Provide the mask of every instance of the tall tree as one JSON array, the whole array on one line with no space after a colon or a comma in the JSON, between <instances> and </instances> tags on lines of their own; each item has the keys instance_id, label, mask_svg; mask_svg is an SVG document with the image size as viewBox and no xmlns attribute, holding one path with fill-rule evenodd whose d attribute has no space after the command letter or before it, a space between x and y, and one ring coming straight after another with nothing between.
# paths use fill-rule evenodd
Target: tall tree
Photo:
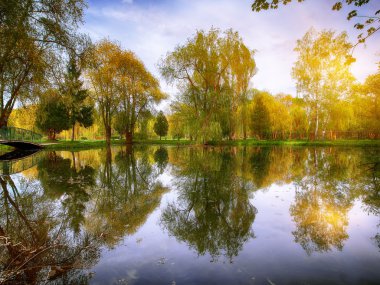
<instances>
[{"instance_id":1,"label":"tall tree","mask_svg":"<svg viewBox=\"0 0 380 285\"><path fill-rule=\"evenodd\" d=\"M368 76L365 82L363 90L364 96L363 100L367 106L366 111L365 118L367 118L367 130L368 130L378 136L380 135L380 69L377 74L372 75Z\"/></svg>"},{"instance_id":2,"label":"tall tree","mask_svg":"<svg viewBox=\"0 0 380 285\"><path fill-rule=\"evenodd\" d=\"M134 133L137 121L146 113L154 109L154 105L166 98L166 94L161 91L158 80L149 72L141 61L136 56L132 51L120 51L117 60L116 72L117 76L116 78L117 92L119 92L120 103L118 109L119 114L123 119L124 124L123 128L127 144L132 143Z\"/></svg>"},{"instance_id":3,"label":"tall tree","mask_svg":"<svg viewBox=\"0 0 380 285\"><path fill-rule=\"evenodd\" d=\"M314 130L314 137L317 138L320 130L321 118L324 117L328 120L329 114L329 107L336 103L339 98L343 98L347 95L353 79L349 69L349 64L346 59L350 52L352 46L347 40L347 33L342 33L336 36L334 31L327 31L317 32L313 29L310 29L301 40L298 40L295 50L298 54L298 59L292 70L292 76L297 82L297 92L302 95L307 104L310 123ZM323 129L326 126L322 125Z\"/></svg>"},{"instance_id":4,"label":"tall tree","mask_svg":"<svg viewBox=\"0 0 380 285\"><path fill-rule=\"evenodd\" d=\"M162 136L166 136L168 132L168 128L169 128L168 122L163 112L161 111L157 114L156 121L154 125L154 130L156 134L160 137L160 141Z\"/></svg>"},{"instance_id":5,"label":"tall tree","mask_svg":"<svg viewBox=\"0 0 380 285\"><path fill-rule=\"evenodd\" d=\"M369 137L375 138L380 136L380 68L379 71L375 74L368 76L364 84L360 84L354 88L352 102L355 120L355 129L359 131L368 133Z\"/></svg>"},{"instance_id":6,"label":"tall tree","mask_svg":"<svg viewBox=\"0 0 380 285\"><path fill-rule=\"evenodd\" d=\"M25 100L33 96L37 93L34 89L37 85L41 84L46 77L48 68L51 67L52 56L61 55L64 49L73 47L79 42L81 37L76 33L78 25L82 20L83 12L85 5L83 0L48 0L44 1L34 0L27 1L19 0L9 0L0 2L0 124L0 128L7 125L9 116L18 100Z\"/></svg>"},{"instance_id":7,"label":"tall tree","mask_svg":"<svg viewBox=\"0 0 380 285\"><path fill-rule=\"evenodd\" d=\"M245 103L246 90L251 79L255 73L256 67L253 57L254 52L246 47L238 33L231 30L222 33L217 29L212 29L208 32L198 31L193 38L188 39L187 43L178 47L161 61L160 68L161 73L168 82L177 84L181 92L176 105L186 107L186 121L190 120L195 137L204 141L209 139L210 127L226 128L223 132L233 139L236 135L236 129L238 108L240 104Z\"/></svg>"},{"instance_id":8,"label":"tall tree","mask_svg":"<svg viewBox=\"0 0 380 285\"><path fill-rule=\"evenodd\" d=\"M62 90L65 98L65 102L68 108L70 117L70 122L72 129L72 135L71 140L74 141L75 127L77 123L82 126L86 128L91 126L94 122L93 115L94 110L88 99L88 93L87 89L84 89L82 80L80 78L81 74L81 70L78 66L77 61L74 55L71 55L67 69L67 72L65 76L65 81L62 87Z\"/></svg>"},{"instance_id":9,"label":"tall tree","mask_svg":"<svg viewBox=\"0 0 380 285\"><path fill-rule=\"evenodd\" d=\"M118 122L118 129L124 129L127 143L132 143L133 134L137 122L142 113L153 108L155 104L166 98L165 93L161 92L158 80L147 70L142 62L137 58L133 52L122 50L120 46L107 40L101 40L93 49L89 54L89 60L87 75L90 80L95 100L103 121L106 132L106 140L108 145L110 144L112 121L116 114L118 114L118 120L123 121L123 127Z\"/></svg>"},{"instance_id":10,"label":"tall tree","mask_svg":"<svg viewBox=\"0 0 380 285\"><path fill-rule=\"evenodd\" d=\"M111 137L112 120L117 111L120 101L117 84L117 65L118 57L121 52L119 45L108 40L102 40L95 45L87 54L88 58L86 59L87 65L86 75L89 80L94 101L95 101L103 123L105 131L107 145L110 145Z\"/></svg>"}]
</instances>

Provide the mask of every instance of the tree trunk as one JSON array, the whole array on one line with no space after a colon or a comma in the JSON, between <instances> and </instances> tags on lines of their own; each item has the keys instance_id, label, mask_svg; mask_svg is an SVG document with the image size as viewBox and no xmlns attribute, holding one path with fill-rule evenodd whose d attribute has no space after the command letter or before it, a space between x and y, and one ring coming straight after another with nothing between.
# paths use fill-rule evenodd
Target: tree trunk
<instances>
[{"instance_id":1,"label":"tree trunk","mask_svg":"<svg viewBox=\"0 0 380 285\"><path fill-rule=\"evenodd\" d=\"M133 135L131 131L126 131L125 135L126 137L126 144L132 144L133 142Z\"/></svg>"},{"instance_id":2,"label":"tree trunk","mask_svg":"<svg viewBox=\"0 0 380 285\"><path fill-rule=\"evenodd\" d=\"M74 141L75 135L75 124L73 124L72 127L72 132L71 141Z\"/></svg>"},{"instance_id":3,"label":"tree trunk","mask_svg":"<svg viewBox=\"0 0 380 285\"><path fill-rule=\"evenodd\" d=\"M55 130L51 129L50 129L48 132L48 139L51 140L55 140L55 133L56 135Z\"/></svg>"},{"instance_id":4,"label":"tree trunk","mask_svg":"<svg viewBox=\"0 0 380 285\"><path fill-rule=\"evenodd\" d=\"M318 108L317 106L316 113L316 123L314 137L316 139L318 138L318 134L319 120Z\"/></svg>"},{"instance_id":5,"label":"tree trunk","mask_svg":"<svg viewBox=\"0 0 380 285\"><path fill-rule=\"evenodd\" d=\"M111 142L111 128L112 127L108 126L106 128L106 145L109 146L110 146Z\"/></svg>"},{"instance_id":6,"label":"tree trunk","mask_svg":"<svg viewBox=\"0 0 380 285\"><path fill-rule=\"evenodd\" d=\"M3 112L0 117L0 128L3 128L8 126L8 120L10 115L10 111L8 114L7 110L3 110Z\"/></svg>"}]
</instances>

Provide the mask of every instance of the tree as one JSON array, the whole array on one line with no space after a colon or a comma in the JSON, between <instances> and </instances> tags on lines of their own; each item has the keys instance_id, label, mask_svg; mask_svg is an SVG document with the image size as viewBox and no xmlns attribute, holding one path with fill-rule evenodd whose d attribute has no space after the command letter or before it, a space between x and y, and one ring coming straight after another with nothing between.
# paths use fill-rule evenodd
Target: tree
<instances>
[{"instance_id":1,"label":"tree","mask_svg":"<svg viewBox=\"0 0 380 285\"><path fill-rule=\"evenodd\" d=\"M369 137L375 138L379 136L380 124L380 70L375 74L368 76L363 84L356 87L353 93L352 105L354 106L353 110L356 123L356 129L360 131L365 131L369 133Z\"/></svg>"},{"instance_id":2,"label":"tree","mask_svg":"<svg viewBox=\"0 0 380 285\"><path fill-rule=\"evenodd\" d=\"M57 134L64 130L70 129L69 111L60 94L59 96L58 90L52 90L54 89L46 91L44 95L39 106L38 105L36 123L38 128L47 133L50 140L55 140Z\"/></svg>"},{"instance_id":3,"label":"tree","mask_svg":"<svg viewBox=\"0 0 380 285\"><path fill-rule=\"evenodd\" d=\"M119 114L123 117L124 124L122 128L126 137L126 143L131 144L138 119L143 119L144 115L149 113L154 110L154 105L166 99L167 95L161 91L159 82L146 68L140 59L131 51L124 51L120 50L117 59L116 73L117 75L116 80L117 90L119 94L120 101L118 109Z\"/></svg>"},{"instance_id":4,"label":"tree","mask_svg":"<svg viewBox=\"0 0 380 285\"><path fill-rule=\"evenodd\" d=\"M81 70L79 69L74 55L71 55L67 69L67 72L65 76L65 81L62 87L62 90L65 98L65 102L69 111L70 119L69 119L72 129L72 135L71 140L74 141L75 126L78 122L82 126L86 128L91 126L94 122L93 115L94 108L88 101L88 90L83 88L83 83L80 78L81 74Z\"/></svg>"},{"instance_id":5,"label":"tree","mask_svg":"<svg viewBox=\"0 0 380 285\"><path fill-rule=\"evenodd\" d=\"M184 115L192 130L194 137L203 141L210 139L208 130L211 126L219 128L223 127L229 138L234 138L237 132L238 112L239 107L246 102L247 90L250 81L257 69L253 58L254 52L247 47L237 32L229 30L222 33L216 28L209 31L198 31L193 38L188 39L187 43L178 47L160 62L160 72L169 83L177 83L180 90L180 95L175 105L185 111Z\"/></svg>"},{"instance_id":6,"label":"tree","mask_svg":"<svg viewBox=\"0 0 380 285\"><path fill-rule=\"evenodd\" d=\"M86 61L87 63L86 75L89 80L91 87L91 94L94 100L95 101L103 123L105 131L107 145L110 145L112 120L117 111L120 102L120 98L117 85L117 66L118 56L122 50L118 45L108 40L103 40L99 42L88 52Z\"/></svg>"},{"instance_id":7,"label":"tree","mask_svg":"<svg viewBox=\"0 0 380 285\"><path fill-rule=\"evenodd\" d=\"M144 112L153 109L153 105L166 98L166 94L161 92L158 80L147 70L144 65L136 56L132 51L123 51L119 45L108 40L101 40L91 51L88 56L88 61L87 76L90 80L94 98L102 118L106 133L106 139L108 146L110 143L112 123L116 113L118 118L124 124L117 123L117 128L125 134L127 143L132 143L133 136L137 121Z\"/></svg>"},{"instance_id":8,"label":"tree","mask_svg":"<svg viewBox=\"0 0 380 285\"><path fill-rule=\"evenodd\" d=\"M157 135L160 136L160 141L162 136L166 136L168 132L168 128L169 128L168 122L163 112L161 111L157 114L156 121L154 125L154 130Z\"/></svg>"},{"instance_id":9,"label":"tree","mask_svg":"<svg viewBox=\"0 0 380 285\"><path fill-rule=\"evenodd\" d=\"M23 101L36 97L36 87L41 85L48 76L48 70L52 65L52 58L63 58L62 53L68 48L73 49L82 39L76 32L78 25L82 20L85 4L83 0L48 0L44 1L34 0L27 1L15 0L1 1L0 8L0 120L0 127L7 126L9 117L17 101Z\"/></svg>"},{"instance_id":10,"label":"tree","mask_svg":"<svg viewBox=\"0 0 380 285\"><path fill-rule=\"evenodd\" d=\"M368 76L365 82L364 87L364 93L366 94L365 98L368 103L367 115L368 121L368 129L373 132L379 135L380 125L380 69L377 74L372 75Z\"/></svg>"},{"instance_id":11,"label":"tree","mask_svg":"<svg viewBox=\"0 0 380 285\"><path fill-rule=\"evenodd\" d=\"M347 33L342 33L336 36L334 31L323 31L319 33L312 29L310 29L301 40L298 40L295 50L298 54L298 59L292 70L292 76L297 82L297 92L302 95L307 105L309 119L309 123L314 130L314 137L318 138L318 133L321 127L325 132L326 122L329 118L329 107L336 103L338 99L341 99L347 96L353 81L353 77L350 72L346 57L349 53L352 46L347 40ZM324 117L324 122L320 119Z\"/></svg>"},{"instance_id":12,"label":"tree","mask_svg":"<svg viewBox=\"0 0 380 285\"><path fill-rule=\"evenodd\" d=\"M366 20L355 24L353 27L360 31L366 28L367 29L366 33L362 33L358 35L358 43L364 43L366 39L372 35L380 29L380 10L374 11L373 15L366 16L364 15L359 15L357 10L351 10L347 16L347 21L355 18L365 19ZM286 5L293 0L255 0L251 6L253 11L258 12L262 10L277 9L280 4ZM368 4L372 0L341 0L343 1L338 1L332 6L332 10L338 11L342 9L344 5L350 6L352 4L356 7L360 7ZM303 2L306 0L297 0L297 2Z\"/></svg>"},{"instance_id":13,"label":"tree","mask_svg":"<svg viewBox=\"0 0 380 285\"><path fill-rule=\"evenodd\" d=\"M255 134L259 136L259 138L263 138L266 137L270 130L270 117L268 109L264 104L263 99L261 95L258 95L254 97L254 106L252 111L251 128L254 133Z\"/></svg>"},{"instance_id":14,"label":"tree","mask_svg":"<svg viewBox=\"0 0 380 285\"><path fill-rule=\"evenodd\" d=\"M183 121L181 114L177 113L179 112L173 112L169 117L169 121L168 119L169 125L169 132L173 139L175 139L179 140L183 137L185 137L185 131L186 125Z\"/></svg>"}]
</instances>

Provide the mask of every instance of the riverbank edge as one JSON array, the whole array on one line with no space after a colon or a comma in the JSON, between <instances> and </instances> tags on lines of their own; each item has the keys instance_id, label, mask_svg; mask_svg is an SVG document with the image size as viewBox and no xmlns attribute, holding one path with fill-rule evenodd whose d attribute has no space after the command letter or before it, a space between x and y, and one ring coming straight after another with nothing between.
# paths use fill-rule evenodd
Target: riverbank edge
<instances>
[{"instance_id":1,"label":"riverbank edge","mask_svg":"<svg viewBox=\"0 0 380 285\"><path fill-rule=\"evenodd\" d=\"M205 145L196 143L189 140L139 140L134 142L135 145L156 145L179 146L257 146L328 146L373 147L380 147L380 140L337 140L333 141L323 140L308 141L298 140L293 140L285 141L279 140L275 141L269 140L258 140L249 139L245 140L239 140L225 141L209 142ZM83 141L68 141L46 142L41 143L44 149L53 150L63 150L82 149L101 148L106 146L105 140L91 141ZM110 145L125 145L125 140L112 140Z\"/></svg>"}]
</instances>

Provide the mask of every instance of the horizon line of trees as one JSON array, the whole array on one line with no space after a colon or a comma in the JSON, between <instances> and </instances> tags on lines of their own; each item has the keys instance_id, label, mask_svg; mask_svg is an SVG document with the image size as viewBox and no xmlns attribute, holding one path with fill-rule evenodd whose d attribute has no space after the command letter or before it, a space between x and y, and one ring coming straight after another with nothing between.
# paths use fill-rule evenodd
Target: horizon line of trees
<instances>
[{"instance_id":1,"label":"horizon line of trees","mask_svg":"<svg viewBox=\"0 0 380 285\"><path fill-rule=\"evenodd\" d=\"M8 125L8 118L16 126L35 128L47 134L48 138L54 140L63 130L67 138L69 130L71 139L91 137L97 139L104 137L109 146L112 138L124 136L128 145L137 139L144 139L155 136L161 137L169 135L174 139L184 138L203 143L210 141L244 139L251 137L259 139L297 139L380 138L380 65L377 73L369 76L363 84L358 83L350 71L350 66L354 60L351 55L352 45L348 41L347 34L329 30L317 31L311 28L296 44L295 51L299 57L292 68L292 77L296 81L297 97L286 94L274 94L252 88L251 83L256 72L255 51L248 48L239 34L231 29L223 31L212 27L209 31L199 30L183 44L178 46L161 59L158 65L161 75L168 83L177 86L178 95L171 103L169 112L165 114L156 110L157 105L168 97L160 88L159 80L147 70L144 64L132 51L123 49L119 44L108 39L103 39L94 44L77 34L68 42L48 46L52 51L48 54L39 54L45 65L41 79L37 81L37 75L33 75L25 97L13 98L9 111L2 111L3 126ZM29 107L25 110L18 108L12 112L16 100Z\"/></svg>"}]
</instances>

